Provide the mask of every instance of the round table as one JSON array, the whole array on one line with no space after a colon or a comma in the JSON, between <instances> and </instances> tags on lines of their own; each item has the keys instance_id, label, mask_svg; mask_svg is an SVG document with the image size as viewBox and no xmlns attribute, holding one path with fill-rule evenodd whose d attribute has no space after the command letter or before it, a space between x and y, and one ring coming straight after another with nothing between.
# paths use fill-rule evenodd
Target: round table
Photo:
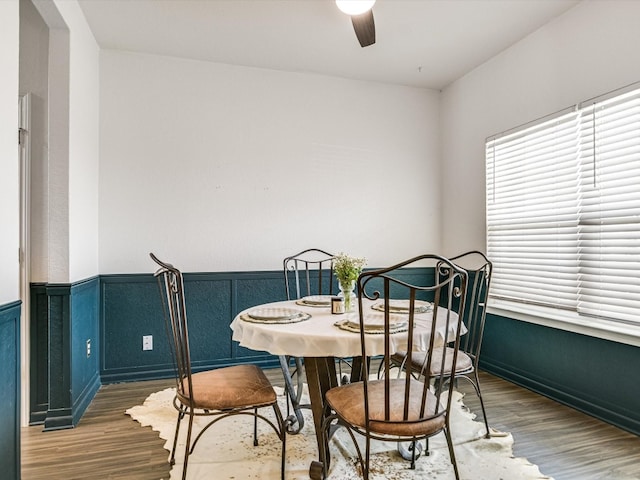
<instances>
[{"instance_id":1,"label":"round table","mask_svg":"<svg viewBox=\"0 0 640 480\"><path fill-rule=\"evenodd\" d=\"M291 300L255 306L244 310L237 315L231 324L232 338L242 346L253 350L264 351L283 357L288 356L303 357L320 460L328 447L321 435L321 426L326 412L324 395L329 389L338 385L334 359L352 357L360 359L362 355L361 335L338 327L335 323L350 319L358 323L359 315L357 302L355 312L333 315L330 306L311 306L300 300ZM254 310L291 309L304 313L305 320L288 323L261 322L246 316ZM426 350L429 344L433 311L415 314L414 349ZM455 338L458 321L457 314L449 323L447 332L446 309L439 309L437 319L435 344L444 345L447 338ZM365 334L367 358L384 354L384 334ZM407 331L390 335L390 347L393 353L407 350ZM379 317L382 313L373 308L385 300L374 301L363 298L365 317ZM295 418L290 417L297 424L288 429L289 433L298 433L302 427L303 419L299 406L294 403ZM280 362L289 389L293 388L288 366ZM466 328L462 325L461 333L466 333Z\"/></svg>"}]
</instances>

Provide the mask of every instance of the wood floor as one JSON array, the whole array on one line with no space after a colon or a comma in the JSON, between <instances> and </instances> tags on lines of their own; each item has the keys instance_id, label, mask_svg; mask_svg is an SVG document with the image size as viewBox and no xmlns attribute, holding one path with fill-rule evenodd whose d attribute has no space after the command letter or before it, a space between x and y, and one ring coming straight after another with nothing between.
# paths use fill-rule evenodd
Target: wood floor
<instances>
[{"instance_id":1,"label":"wood floor","mask_svg":"<svg viewBox=\"0 0 640 480\"><path fill-rule=\"evenodd\" d=\"M42 432L39 426L22 428L22 480L105 480L109 479L148 480L169 479L168 454L157 434L148 427L144 428L123 413L127 408L140 404L151 393L173 385L171 380L154 381L105 385L100 390L76 429L48 432ZM558 480L619 480L640 479L640 438L587 416L493 376L483 373L481 379L490 424L499 430L511 432L515 439L514 455L520 457L525 457L540 467L541 472ZM475 412L479 413L479 404L473 391L461 382L460 389L466 392L465 403ZM266 372L274 384L282 384L279 370Z\"/></svg>"}]
</instances>

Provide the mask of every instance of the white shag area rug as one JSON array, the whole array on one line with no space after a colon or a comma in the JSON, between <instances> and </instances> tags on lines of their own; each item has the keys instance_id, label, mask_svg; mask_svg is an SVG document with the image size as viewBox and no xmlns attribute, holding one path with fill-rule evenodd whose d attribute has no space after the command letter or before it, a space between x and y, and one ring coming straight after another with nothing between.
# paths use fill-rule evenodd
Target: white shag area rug
<instances>
[{"instance_id":1,"label":"white shag area rug","mask_svg":"<svg viewBox=\"0 0 640 480\"><path fill-rule=\"evenodd\" d=\"M275 432L263 422L258 422L258 447L253 447L253 416L241 415L221 420L205 432L189 459L188 480L246 480L250 479L279 480L281 444ZM462 404L462 395L457 392L451 416L451 431L461 480L531 480L552 478L541 474L537 466L522 458L515 458L512 453L513 439L510 433L493 432L492 438L484 439L484 424L474 420L474 415ZM429 440L430 454L418 457L415 470L409 469L410 463L398 455L396 442L374 442L370 473L370 479L401 480L449 480L455 478L444 436L441 432ZM177 412L172 405L175 389L167 389L150 395L142 405L130 408L125 412L143 426L151 426L166 442L164 446L170 452L172 445ZM311 410L304 410L305 426L299 434L287 436L285 479L309 479L309 464L318 457ZM345 480L361 478L355 459L355 449L345 429L340 428L331 440L331 467L328 479ZM187 423L186 417L181 426L175 465L171 471L171 479L181 479ZM199 417L194 420L194 437L211 417ZM286 412L285 398L281 389L277 389L282 412ZM274 418L273 409L262 409L266 417Z\"/></svg>"}]
</instances>

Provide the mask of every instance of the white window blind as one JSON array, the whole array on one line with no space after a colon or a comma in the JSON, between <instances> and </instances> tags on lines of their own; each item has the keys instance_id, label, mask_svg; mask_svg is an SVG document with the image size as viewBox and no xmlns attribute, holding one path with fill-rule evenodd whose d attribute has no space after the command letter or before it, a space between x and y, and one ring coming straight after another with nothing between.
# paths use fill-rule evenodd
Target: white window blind
<instances>
[{"instance_id":1,"label":"white window blind","mask_svg":"<svg viewBox=\"0 0 640 480\"><path fill-rule=\"evenodd\" d=\"M640 323L640 91L637 90L587 106L581 110L580 214L579 229L579 275L578 312L589 315Z\"/></svg>"},{"instance_id":2,"label":"white window blind","mask_svg":"<svg viewBox=\"0 0 640 480\"><path fill-rule=\"evenodd\" d=\"M494 265L491 296L495 299L572 311L580 314L640 324L640 90L636 90L594 101L573 110L490 139L486 142L487 252Z\"/></svg>"},{"instance_id":3,"label":"white window blind","mask_svg":"<svg viewBox=\"0 0 640 480\"><path fill-rule=\"evenodd\" d=\"M577 172L578 160L576 154L578 127L577 116L573 112L491 141L487 142L487 236L488 254L494 264L492 279L492 295L502 299L575 310L578 266L577 261L577 227L578 221L575 194L578 184Z\"/></svg>"}]
</instances>

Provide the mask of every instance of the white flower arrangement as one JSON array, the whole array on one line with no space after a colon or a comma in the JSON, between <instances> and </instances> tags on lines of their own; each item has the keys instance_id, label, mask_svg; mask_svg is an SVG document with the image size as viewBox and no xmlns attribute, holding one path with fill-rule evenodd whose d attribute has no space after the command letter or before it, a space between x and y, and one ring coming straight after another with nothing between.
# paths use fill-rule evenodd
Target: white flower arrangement
<instances>
[{"instance_id":1,"label":"white flower arrangement","mask_svg":"<svg viewBox=\"0 0 640 480\"><path fill-rule=\"evenodd\" d=\"M344 286L357 279L366 263L366 258L351 257L343 253L341 253L334 257L333 270L335 276L339 283Z\"/></svg>"}]
</instances>

